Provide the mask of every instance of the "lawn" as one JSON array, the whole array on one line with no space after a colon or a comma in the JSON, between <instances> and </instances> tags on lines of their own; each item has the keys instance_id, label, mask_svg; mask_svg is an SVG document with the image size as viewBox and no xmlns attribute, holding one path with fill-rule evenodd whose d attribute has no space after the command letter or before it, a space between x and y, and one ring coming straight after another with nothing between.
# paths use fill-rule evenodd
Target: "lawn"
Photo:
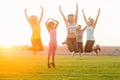
<instances>
[{"instance_id":1,"label":"lawn","mask_svg":"<svg viewBox=\"0 0 120 80\"><path fill-rule=\"evenodd\" d=\"M75 56L73 57L69 56L57 55L56 58L56 68L52 68L48 69L47 66L47 57L44 55L33 55L31 56L0 56L0 80L120 80L120 56L80 56Z\"/></svg>"}]
</instances>

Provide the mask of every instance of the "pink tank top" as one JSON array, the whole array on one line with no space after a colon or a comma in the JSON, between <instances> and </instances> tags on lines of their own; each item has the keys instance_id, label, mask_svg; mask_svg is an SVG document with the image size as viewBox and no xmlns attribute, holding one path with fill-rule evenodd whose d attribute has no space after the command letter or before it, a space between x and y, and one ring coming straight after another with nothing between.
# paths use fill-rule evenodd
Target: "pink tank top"
<instances>
[{"instance_id":1,"label":"pink tank top","mask_svg":"<svg viewBox=\"0 0 120 80\"><path fill-rule=\"evenodd\" d=\"M54 28L52 31L51 29L49 33L50 35L50 44L57 44L56 34L56 30Z\"/></svg>"}]
</instances>

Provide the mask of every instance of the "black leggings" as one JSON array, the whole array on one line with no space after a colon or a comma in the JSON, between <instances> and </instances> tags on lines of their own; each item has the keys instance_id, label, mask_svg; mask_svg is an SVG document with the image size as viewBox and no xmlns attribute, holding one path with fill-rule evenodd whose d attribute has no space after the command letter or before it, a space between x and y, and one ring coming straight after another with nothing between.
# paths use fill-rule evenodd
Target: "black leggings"
<instances>
[{"instance_id":1,"label":"black leggings","mask_svg":"<svg viewBox=\"0 0 120 80\"><path fill-rule=\"evenodd\" d=\"M82 54L83 52L83 42L77 42L78 46L78 48Z\"/></svg>"},{"instance_id":2,"label":"black leggings","mask_svg":"<svg viewBox=\"0 0 120 80\"><path fill-rule=\"evenodd\" d=\"M87 40L86 42L84 51L86 52L90 52L94 49L92 49L94 45L95 41L93 40Z\"/></svg>"},{"instance_id":3,"label":"black leggings","mask_svg":"<svg viewBox=\"0 0 120 80\"><path fill-rule=\"evenodd\" d=\"M76 40L76 38L67 38L67 46L70 52L76 51L74 52L79 52L78 47Z\"/></svg>"}]
</instances>

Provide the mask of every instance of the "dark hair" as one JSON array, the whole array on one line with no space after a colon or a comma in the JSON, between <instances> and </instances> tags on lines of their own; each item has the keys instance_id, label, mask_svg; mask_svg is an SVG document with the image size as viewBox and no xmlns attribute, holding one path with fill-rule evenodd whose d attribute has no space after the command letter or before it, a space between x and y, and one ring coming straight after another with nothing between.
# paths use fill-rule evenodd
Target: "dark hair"
<instances>
[{"instance_id":1,"label":"dark hair","mask_svg":"<svg viewBox=\"0 0 120 80\"><path fill-rule=\"evenodd\" d=\"M74 14L69 14L68 17L70 16L74 16Z\"/></svg>"}]
</instances>

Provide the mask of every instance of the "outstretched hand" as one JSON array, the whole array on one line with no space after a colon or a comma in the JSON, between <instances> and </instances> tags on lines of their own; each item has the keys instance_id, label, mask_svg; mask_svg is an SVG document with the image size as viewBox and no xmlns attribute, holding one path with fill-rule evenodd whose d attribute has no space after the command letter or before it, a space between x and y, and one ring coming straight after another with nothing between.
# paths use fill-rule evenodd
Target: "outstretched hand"
<instances>
[{"instance_id":1,"label":"outstretched hand","mask_svg":"<svg viewBox=\"0 0 120 80\"><path fill-rule=\"evenodd\" d=\"M83 7L82 12L84 12L84 8Z\"/></svg>"},{"instance_id":2,"label":"outstretched hand","mask_svg":"<svg viewBox=\"0 0 120 80\"><path fill-rule=\"evenodd\" d=\"M27 11L27 7L24 11L26 12Z\"/></svg>"},{"instance_id":3,"label":"outstretched hand","mask_svg":"<svg viewBox=\"0 0 120 80\"><path fill-rule=\"evenodd\" d=\"M43 7L41 6L42 11L43 11Z\"/></svg>"},{"instance_id":4,"label":"outstretched hand","mask_svg":"<svg viewBox=\"0 0 120 80\"><path fill-rule=\"evenodd\" d=\"M98 10L100 13L100 8Z\"/></svg>"},{"instance_id":5,"label":"outstretched hand","mask_svg":"<svg viewBox=\"0 0 120 80\"><path fill-rule=\"evenodd\" d=\"M76 1L76 6L78 6L78 3Z\"/></svg>"},{"instance_id":6,"label":"outstretched hand","mask_svg":"<svg viewBox=\"0 0 120 80\"><path fill-rule=\"evenodd\" d=\"M50 19L54 21L54 19L52 18Z\"/></svg>"},{"instance_id":7,"label":"outstretched hand","mask_svg":"<svg viewBox=\"0 0 120 80\"><path fill-rule=\"evenodd\" d=\"M52 18L48 18L47 21L48 21Z\"/></svg>"},{"instance_id":8,"label":"outstretched hand","mask_svg":"<svg viewBox=\"0 0 120 80\"><path fill-rule=\"evenodd\" d=\"M59 10L61 10L61 5L59 5Z\"/></svg>"}]
</instances>

